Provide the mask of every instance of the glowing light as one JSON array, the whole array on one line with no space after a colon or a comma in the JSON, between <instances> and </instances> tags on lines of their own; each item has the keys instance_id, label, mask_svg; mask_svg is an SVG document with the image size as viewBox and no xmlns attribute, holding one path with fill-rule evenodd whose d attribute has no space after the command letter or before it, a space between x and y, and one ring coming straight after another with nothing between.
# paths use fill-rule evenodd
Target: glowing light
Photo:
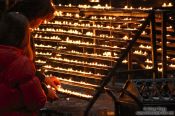
<instances>
[{"instance_id":1,"label":"glowing light","mask_svg":"<svg viewBox=\"0 0 175 116\"><path fill-rule=\"evenodd\" d=\"M106 67L107 69L108 65L95 62L90 62L75 60L64 58L62 58L58 57L60 58L55 57L51 57L51 58L48 59L54 60L67 62L72 63L76 63L78 64L89 65L95 66Z\"/></svg>"},{"instance_id":2,"label":"glowing light","mask_svg":"<svg viewBox=\"0 0 175 116\"><path fill-rule=\"evenodd\" d=\"M139 47L140 48L148 49L152 49L152 47L148 45L145 46L141 44Z\"/></svg>"},{"instance_id":3,"label":"glowing light","mask_svg":"<svg viewBox=\"0 0 175 116\"><path fill-rule=\"evenodd\" d=\"M144 52L140 50L136 50L132 53L134 54L146 56L149 54L145 51Z\"/></svg>"},{"instance_id":4,"label":"glowing light","mask_svg":"<svg viewBox=\"0 0 175 116\"><path fill-rule=\"evenodd\" d=\"M90 0L90 2L101 2L98 0Z\"/></svg>"},{"instance_id":5,"label":"glowing light","mask_svg":"<svg viewBox=\"0 0 175 116\"><path fill-rule=\"evenodd\" d=\"M175 68L175 64L170 64L169 67Z\"/></svg>"},{"instance_id":6,"label":"glowing light","mask_svg":"<svg viewBox=\"0 0 175 116\"><path fill-rule=\"evenodd\" d=\"M40 60L37 60L34 62L44 64L47 62L43 60L38 59Z\"/></svg>"},{"instance_id":7,"label":"glowing light","mask_svg":"<svg viewBox=\"0 0 175 116\"><path fill-rule=\"evenodd\" d=\"M126 59L121 62L125 64L128 62L128 61Z\"/></svg>"},{"instance_id":8,"label":"glowing light","mask_svg":"<svg viewBox=\"0 0 175 116\"><path fill-rule=\"evenodd\" d=\"M164 3L163 2L162 7L172 7L173 5L171 2L170 3L166 3L168 4Z\"/></svg>"},{"instance_id":9,"label":"glowing light","mask_svg":"<svg viewBox=\"0 0 175 116\"><path fill-rule=\"evenodd\" d=\"M152 60L146 59L146 61L144 62L148 63L152 63Z\"/></svg>"},{"instance_id":10,"label":"glowing light","mask_svg":"<svg viewBox=\"0 0 175 116\"><path fill-rule=\"evenodd\" d=\"M124 6L124 9L128 9L128 6Z\"/></svg>"},{"instance_id":11,"label":"glowing light","mask_svg":"<svg viewBox=\"0 0 175 116\"><path fill-rule=\"evenodd\" d=\"M67 68L57 67L53 67L50 65L46 65L42 67L46 68L47 70L50 69L57 70L66 71L72 73L77 73L87 75L92 75L90 76L94 75L92 76L97 76L100 77L98 76L102 77L105 76L101 74L99 75L100 74L95 74L91 72L88 72L79 70L75 70L71 68Z\"/></svg>"}]
</instances>

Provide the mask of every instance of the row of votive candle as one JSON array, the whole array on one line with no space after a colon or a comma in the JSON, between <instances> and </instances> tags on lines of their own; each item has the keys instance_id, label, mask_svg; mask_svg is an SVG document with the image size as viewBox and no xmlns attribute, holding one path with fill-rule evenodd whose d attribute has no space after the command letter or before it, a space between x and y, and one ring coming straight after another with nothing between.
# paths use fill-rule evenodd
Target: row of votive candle
<instances>
[{"instance_id":1,"label":"row of votive candle","mask_svg":"<svg viewBox=\"0 0 175 116\"><path fill-rule=\"evenodd\" d=\"M49 45L39 44L35 44L36 47L49 48L55 48L57 47Z\"/></svg>"},{"instance_id":2,"label":"row of votive candle","mask_svg":"<svg viewBox=\"0 0 175 116\"><path fill-rule=\"evenodd\" d=\"M106 38L114 38L114 36L112 34L111 36L107 34L100 34L99 37Z\"/></svg>"},{"instance_id":3,"label":"row of votive candle","mask_svg":"<svg viewBox=\"0 0 175 116\"><path fill-rule=\"evenodd\" d=\"M111 6L107 4L106 4L103 6L99 4L97 5L92 6L90 5L85 5L87 4L83 5L81 5L81 4L77 6L80 8L84 8L85 9L89 8L100 9L111 9L113 7Z\"/></svg>"},{"instance_id":4,"label":"row of votive candle","mask_svg":"<svg viewBox=\"0 0 175 116\"><path fill-rule=\"evenodd\" d=\"M86 53L88 52L82 53L77 51L71 50L73 51L68 51L68 53L70 53L84 55L92 56L97 57L97 56L111 58L118 58L118 54L116 53L115 52L113 57L111 53L112 52L105 52L101 55L102 54L93 53L95 54ZM52 58L54 57L50 58L51 59L63 61L67 61L71 62L80 63L92 65L101 66L106 66L108 65L93 63L82 62L75 60L70 60L62 58ZM129 61L125 60L124 59L123 63L127 63ZM60 54L59 54L55 56L60 56Z\"/></svg>"},{"instance_id":5,"label":"row of votive candle","mask_svg":"<svg viewBox=\"0 0 175 116\"><path fill-rule=\"evenodd\" d=\"M43 29L45 28L41 29L37 28L34 30L41 31L46 31L57 32L61 32L75 34L82 35L84 34L82 32L80 32L77 30L70 29L70 30L57 29L51 28L47 28ZM92 32L89 31L85 33L84 35L89 36L104 37L102 38L106 37L111 38L115 38L113 36L109 36L107 35L101 34L98 36L97 36ZM123 39L124 40L130 40L133 38L128 38L128 36L124 36ZM130 30L129 27L128 29ZM133 30L135 29L130 29Z\"/></svg>"},{"instance_id":6,"label":"row of votive candle","mask_svg":"<svg viewBox=\"0 0 175 116\"><path fill-rule=\"evenodd\" d=\"M64 79L66 78L60 77L55 76L53 77L57 77L61 82L64 81L72 83L83 84L84 85L88 85L96 87L98 85L90 84L92 83L87 83L83 81L78 81L72 80L71 76L69 79ZM49 75L44 75L47 77L45 78L50 77L54 76L52 74L51 74Z\"/></svg>"},{"instance_id":7,"label":"row of votive candle","mask_svg":"<svg viewBox=\"0 0 175 116\"><path fill-rule=\"evenodd\" d=\"M148 45L144 45L142 44L138 47L141 48L148 49L152 49L152 47Z\"/></svg>"},{"instance_id":8,"label":"row of votive candle","mask_svg":"<svg viewBox=\"0 0 175 116\"><path fill-rule=\"evenodd\" d=\"M68 51L68 53L78 54L91 56L98 57L96 56L105 57L109 57L109 58L113 57L111 52L104 52L101 54L94 53L90 53L84 52L84 53L73 50L72 51ZM117 58L119 58L117 56L119 55L116 53L114 53L114 57Z\"/></svg>"},{"instance_id":9,"label":"row of votive candle","mask_svg":"<svg viewBox=\"0 0 175 116\"><path fill-rule=\"evenodd\" d=\"M46 62L46 61L39 59L34 61L37 63L45 64Z\"/></svg>"},{"instance_id":10,"label":"row of votive candle","mask_svg":"<svg viewBox=\"0 0 175 116\"><path fill-rule=\"evenodd\" d=\"M45 65L47 66L43 66L46 68L53 69L63 70L66 71L79 73L84 74L90 74L91 75L92 74L98 76L103 76L105 75L98 74L94 74L91 72L86 72L82 71L74 70L71 68L66 69L58 67L53 67L49 65ZM148 69L152 69L152 66L146 65L146 67L144 68ZM175 65L173 64L168 65L173 68L175 68ZM158 67L158 71L160 71L161 73L162 70L163 69ZM124 60L123 63L127 63L127 60ZM47 71L47 70L46 69L46 71Z\"/></svg>"},{"instance_id":11,"label":"row of votive candle","mask_svg":"<svg viewBox=\"0 0 175 116\"><path fill-rule=\"evenodd\" d=\"M86 45L97 45L95 43L85 42L78 40L73 40L69 39L69 36L68 38L67 36L66 41L61 41L63 42L75 44ZM114 46L104 45L99 45L99 46L113 48L120 48L118 46ZM121 49L125 49L123 46Z\"/></svg>"},{"instance_id":12,"label":"row of votive candle","mask_svg":"<svg viewBox=\"0 0 175 116\"><path fill-rule=\"evenodd\" d=\"M148 8L144 7L141 7L135 8L131 6L124 6L124 9L131 10L135 9L138 10L152 10L152 7L146 7Z\"/></svg>"},{"instance_id":13,"label":"row of votive candle","mask_svg":"<svg viewBox=\"0 0 175 116\"><path fill-rule=\"evenodd\" d=\"M60 40L62 39L58 36L45 36L38 34L34 34L34 38L39 38L43 39L41 38L46 39L52 39L50 40L54 39L52 40L56 39L54 40ZM99 37L106 38L114 38L114 36L111 36L107 34L100 34ZM124 40L129 40L132 38L129 39L128 36L124 36L123 39ZM92 32L87 32L86 34L88 35L92 35L93 37L93 33ZM39 30L38 28L37 30Z\"/></svg>"},{"instance_id":14,"label":"row of votive candle","mask_svg":"<svg viewBox=\"0 0 175 116\"><path fill-rule=\"evenodd\" d=\"M69 39L69 36L68 38L67 36L66 41L61 41L64 42L76 44L85 45L95 45L95 43L85 42L78 40L73 40Z\"/></svg>"},{"instance_id":15,"label":"row of votive candle","mask_svg":"<svg viewBox=\"0 0 175 116\"><path fill-rule=\"evenodd\" d=\"M55 11L54 16L58 16L63 17L63 16L68 17L74 17L79 18L81 16L78 14L67 13L63 13L62 11Z\"/></svg>"},{"instance_id":16,"label":"row of votive candle","mask_svg":"<svg viewBox=\"0 0 175 116\"><path fill-rule=\"evenodd\" d=\"M57 91L67 94L73 95L84 98L89 98L89 99L93 97L93 96L86 94L85 94L78 92L72 91L67 89L61 88L63 87L59 87L58 86Z\"/></svg>"},{"instance_id":17,"label":"row of votive candle","mask_svg":"<svg viewBox=\"0 0 175 116\"><path fill-rule=\"evenodd\" d=\"M47 52L40 52L36 51L36 53L35 51L36 55L42 55L49 56L53 53Z\"/></svg>"},{"instance_id":18,"label":"row of votive candle","mask_svg":"<svg viewBox=\"0 0 175 116\"><path fill-rule=\"evenodd\" d=\"M35 38L47 39L56 40L61 40L59 36L45 36L37 34L35 34L34 37Z\"/></svg>"},{"instance_id":19,"label":"row of votive candle","mask_svg":"<svg viewBox=\"0 0 175 116\"><path fill-rule=\"evenodd\" d=\"M70 29L70 30L57 29L53 28L45 28L41 29L37 28L34 30L39 31L45 31L58 32L62 32L76 34L80 34L78 35L83 34L77 30Z\"/></svg>"},{"instance_id":20,"label":"row of votive candle","mask_svg":"<svg viewBox=\"0 0 175 116\"><path fill-rule=\"evenodd\" d=\"M51 24L62 25L73 26L77 27L75 26L82 27L92 28L107 29L121 29L121 26L120 24L116 26L112 26L99 24L95 24L83 23L79 23L75 22L77 23L74 22L74 23L67 21L56 21L52 22L48 22L44 24ZM128 29L132 30L136 30L136 28L122 28L123 29L129 30Z\"/></svg>"},{"instance_id":21,"label":"row of votive candle","mask_svg":"<svg viewBox=\"0 0 175 116\"><path fill-rule=\"evenodd\" d=\"M148 65L147 64L145 68L148 69L152 69L153 67ZM158 67L158 71L161 72L162 72L162 68Z\"/></svg>"},{"instance_id":22,"label":"row of votive candle","mask_svg":"<svg viewBox=\"0 0 175 116\"><path fill-rule=\"evenodd\" d=\"M67 48L64 46L59 46L55 47L54 45L54 47L49 45L37 44L35 44L36 49L38 47L53 48L55 49L56 47L58 50L65 49ZM46 54L47 56L47 53L38 52L38 53L36 51L36 54L43 54L43 55Z\"/></svg>"},{"instance_id":23,"label":"row of votive candle","mask_svg":"<svg viewBox=\"0 0 175 116\"><path fill-rule=\"evenodd\" d=\"M53 67L50 65L44 65L46 66L42 66L48 69L60 70L65 71L76 73L84 74L88 75L101 76L105 76L100 74L99 73L95 74L91 72L88 72L79 70L75 70L71 68L65 68L57 67ZM48 71L46 70L45 70L46 72Z\"/></svg>"},{"instance_id":24,"label":"row of votive candle","mask_svg":"<svg viewBox=\"0 0 175 116\"><path fill-rule=\"evenodd\" d=\"M83 98L88 98L89 99L93 97L93 96L86 94L81 93L79 92L73 91L66 89L62 88L61 86L57 86L57 88L54 88L49 85L48 85L45 87L50 88L55 91L55 90L62 93L71 95Z\"/></svg>"},{"instance_id":25,"label":"row of votive candle","mask_svg":"<svg viewBox=\"0 0 175 116\"><path fill-rule=\"evenodd\" d=\"M50 57L52 58L48 58L52 60L62 61L74 63L83 64L84 66L84 64L88 65L99 66L108 67L108 65L95 62L91 62L81 61L70 59L64 58Z\"/></svg>"},{"instance_id":26,"label":"row of votive candle","mask_svg":"<svg viewBox=\"0 0 175 116\"><path fill-rule=\"evenodd\" d=\"M132 53L138 55L140 55L147 56L148 54L145 50L144 52L141 50L136 50Z\"/></svg>"}]
</instances>

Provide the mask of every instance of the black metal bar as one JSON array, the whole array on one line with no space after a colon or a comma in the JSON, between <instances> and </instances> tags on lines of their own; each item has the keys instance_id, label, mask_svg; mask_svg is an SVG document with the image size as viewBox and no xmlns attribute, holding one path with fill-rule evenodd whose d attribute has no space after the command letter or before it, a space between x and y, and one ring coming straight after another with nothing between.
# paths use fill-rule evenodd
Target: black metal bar
<instances>
[{"instance_id":1,"label":"black metal bar","mask_svg":"<svg viewBox=\"0 0 175 116\"><path fill-rule=\"evenodd\" d=\"M123 60L126 58L128 53L131 49L141 34L148 24L149 24L151 16L152 16L152 12L151 11L143 24L138 30L136 34L130 42L128 46L125 50L121 56L117 61L117 62L113 67L111 71L109 72L102 82L100 86L102 86L98 89L97 90L94 96L90 101L84 113L84 116L88 116L88 114L91 108L98 98L102 92L105 86L110 82L112 75L116 74L115 73L115 70L121 65Z\"/></svg>"},{"instance_id":2,"label":"black metal bar","mask_svg":"<svg viewBox=\"0 0 175 116\"><path fill-rule=\"evenodd\" d=\"M106 91L111 98L112 98L114 105L115 115L113 116L120 116L119 110L119 106L120 107L118 102L117 101L116 97L115 96L110 90L106 89Z\"/></svg>"},{"instance_id":3,"label":"black metal bar","mask_svg":"<svg viewBox=\"0 0 175 116\"><path fill-rule=\"evenodd\" d=\"M164 11L162 13L162 42L161 40L162 44L162 77L165 78L167 77L167 73L166 75L167 71L167 60L166 55L167 57L167 51L166 53L167 49L167 45L166 44L167 40L166 35L167 33L166 28L167 14L166 13L168 12Z\"/></svg>"},{"instance_id":4,"label":"black metal bar","mask_svg":"<svg viewBox=\"0 0 175 116\"><path fill-rule=\"evenodd\" d=\"M152 55L153 69L155 72L153 74L153 79L157 78L158 76L158 71L157 56L157 51L156 40L156 36L155 21L155 11L153 10L152 14L153 12L153 14L151 18L150 29L151 27L151 41L152 51Z\"/></svg>"}]
</instances>

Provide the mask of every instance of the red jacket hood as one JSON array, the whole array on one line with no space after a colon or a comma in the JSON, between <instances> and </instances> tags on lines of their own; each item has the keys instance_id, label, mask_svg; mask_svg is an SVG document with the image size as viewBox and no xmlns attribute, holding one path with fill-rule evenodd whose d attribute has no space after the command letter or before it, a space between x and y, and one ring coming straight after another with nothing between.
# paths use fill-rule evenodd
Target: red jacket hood
<instances>
[{"instance_id":1,"label":"red jacket hood","mask_svg":"<svg viewBox=\"0 0 175 116\"><path fill-rule=\"evenodd\" d=\"M17 58L21 55L23 54L23 50L10 46L8 46L0 45L0 71L1 71L5 68Z\"/></svg>"}]
</instances>

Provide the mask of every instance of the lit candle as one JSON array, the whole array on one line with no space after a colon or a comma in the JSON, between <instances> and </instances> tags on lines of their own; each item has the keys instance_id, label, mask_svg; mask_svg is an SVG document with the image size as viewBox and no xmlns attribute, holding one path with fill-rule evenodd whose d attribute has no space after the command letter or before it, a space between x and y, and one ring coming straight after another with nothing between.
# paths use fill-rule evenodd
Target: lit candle
<instances>
[{"instance_id":1,"label":"lit candle","mask_svg":"<svg viewBox=\"0 0 175 116\"><path fill-rule=\"evenodd\" d=\"M144 62L148 63L152 63L152 60L146 59L146 61Z\"/></svg>"},{"instance_id":2,"label":"lit candle","mask_svg":"<svg viewBox=\"0 0 175 116\"><path fill-rule=\"evenodd\" d=\"M146 65L146 67L144 68L148 69L152 69L152 66Z\"/></svg>"},{"instance_id":3,"label":"lit candle","mask_svg":"<svg viewBox=\"0 0 175 116\"><path fill-rule=\"evenodd\" d=\"M126 34L123 38L123 40L129 40L129 38Z\"/></svg>"},{"instance_id":4,"label":"lit candle","mask_svg":"<svg viewBox=\"0 0 175 116\"><path fill-rule=\"evenodd\" d=\"M121 62L125 64L128 62L128 61L126 59Z\"/></svg>"},{"instance_id":5,"label":"lit candle","mask_svg":"<svg viewBox=\"0 0 175 116\"><path fill-rule=\"evenodd\" d=\"M169 67L175 68L175 64L170 64Z\"/></svg>"},{"instance_id":6,"label":"lit candle","mask_svg":"<svg viewBox=\"0 0 175 116\"><path fill-rule=\"evenodd\" d=\"M128 6L124 6L124 9L128 9Z\"/></svg>"},{"instance_id":7,"label":"lit candle","mask_svg":"<svg viewBox=\"0 0 175 116\"><path fill-rule=\"evenodd\" d=\"M169 2L168 7L172 7L173 6L171 2L170 4Z\"/></svg>"},{"instance_id":8,"label":"lit candle","mask_svg":"<svg viewBox=\"0 0 175 116\"><path fill-rule=\"evenodd\" d=\"M166 3L163 3L162 7L166 7L167 6Z\"/></svg>"}]
</instances>

